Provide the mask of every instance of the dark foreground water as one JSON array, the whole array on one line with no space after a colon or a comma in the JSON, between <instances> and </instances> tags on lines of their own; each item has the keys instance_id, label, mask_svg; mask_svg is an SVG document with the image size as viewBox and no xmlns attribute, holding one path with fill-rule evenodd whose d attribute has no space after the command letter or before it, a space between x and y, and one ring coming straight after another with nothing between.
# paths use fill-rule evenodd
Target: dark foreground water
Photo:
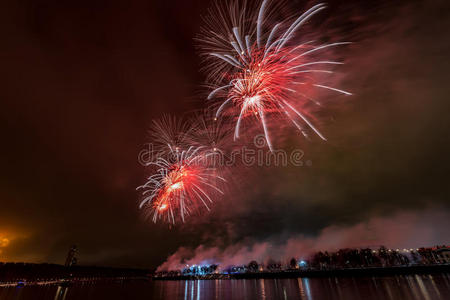
<instances>
[{"instance_id":1,"label":"dark foreground water","mask_svg":"<svg viewBox=\"0 0 450 300\"><path fill-rule=\"evenodd\" d=\"M127 299L199 299L315 299L405 299L424 299L428 300L441 299L450 299L450 274L441 274L439 275L418 275L383 277L349 278L320 278L276 279L222 280L174 281L143 281L75 284L69 287L47 286L32 286L0 288L0 300L16 299L32 300L47 299L57 300L86 299L106 299L110 300Z\"/></svg>"}]
</instances>

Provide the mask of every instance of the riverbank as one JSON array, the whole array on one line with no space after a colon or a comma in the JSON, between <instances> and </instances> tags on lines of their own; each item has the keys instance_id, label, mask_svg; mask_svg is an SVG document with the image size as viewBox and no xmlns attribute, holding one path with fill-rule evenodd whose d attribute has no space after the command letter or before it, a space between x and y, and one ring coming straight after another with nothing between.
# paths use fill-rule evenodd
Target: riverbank
<instances>
[{"instance_id":1,"label":"riverbank","mask_svg":"<svg viewBox=\"0 0 450 300\"><path fill-rule=\"evenodd\" d=\"M47 286L56 285L66 287L76 284L93 283L115 283L119 282L121 283L135 281L149 281L149 277L115 277L82 278L76 278L48 280L35 280L31 281L21 280L16 281L0 282L0 288L14 287L33 286Z\"/></svg>"},{"instance_id":2,"label":"riverbank","mask_svg":"<svg viewBox=\"0 0 450 300\"><path fill-rule=\"evenodd\" d=\"M198 279L203 280L232 279L265 279L290 278L313 277L359 277L382 276L405 275L421 274L450 273L450 264L442 264L438 265L423 265L407 266L385 267L355 268L324 270L314 270L310 269L302 270L290 270L275 272L254 272L227 274L211 274L199 276L168 276L162 277L154 276L152 280L194 280Z\"/></svg>"}]
</instances>

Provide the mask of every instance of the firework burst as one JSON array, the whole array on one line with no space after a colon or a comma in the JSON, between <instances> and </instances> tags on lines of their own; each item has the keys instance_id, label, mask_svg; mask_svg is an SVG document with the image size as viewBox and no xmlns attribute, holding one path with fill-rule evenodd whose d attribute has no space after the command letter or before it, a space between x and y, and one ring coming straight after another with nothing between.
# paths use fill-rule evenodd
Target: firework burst
<instances>
[{"instance_id":1,"label":"firework burst","mask_svg":"<svg viewBox=\"0 0 450 300\"><path fill-rule=\"evenodd\" d=\"M155 158L160 156L167 157L171 152L175 152L188 146L188 140L187 138L192 131L192 127L189 122L187 122L182 119L169 115L163 115L159 120L153 120L152 125L149 131L149 137L152 142L152 154Z\"/></svg>"},{"instance_id":2,"label":"firework burst","mask_svg":"<svg viewBox=\"0 0 450 300\"><path fill-rule=\"evenodd\" d=\"M299 44L294 42L294 37L299 28L313 16L325 8L325 4L316 4L289 24L281 22L275 23L270 21L281 4L265 0L246 7L233 2L226 8L217 3L205 20L206 21L201 40L208 67L208 80L213 88L208 96L208 100L216 100L216 117L224 113L235 118L234 141L240 136L241 123L245 119L252 118L261 124L268 146L272 151L272 144L268 128L269 118L278 115L288 119L307 137L306 128L311 128L321 139L326 140L324 136L309 119L308 113L303 107L310 102L321 105L306 94L311 89L323 89L351 96L349 92L325 85L319 81L319 75L334 73L325 67L343 64L343 62L314 58L326 49L349 43L345 42L318 45L314 46L314 41L307 41Z\"/></svg>"},{"instance_id":3,"label":"firework burst","mask_svg":"<svg viewBox=\"0 0 450 300\"><path fill-rule=\"evenodd\" d=\"M205 146L210 152L219 152L224 154L229 151L232 140L230 138L232 131L228 125L229 121L225 118L217 117L215 112L210 109L206 109L194 113L189 120L192 130L191 129L185 138L193 145L198 146Z\"/></svg>"},{"instance_id":4,"label":"firework burst","mask_svg":"<svg viewBox=\"0 0 450 300\"><path fill-rule=\"evenodd\" d=\"M148 177L147 182L137 188L142 191L143 198L139 206L155 223L159 220L174 224L178 222L184 222L186 217L203 209L209 210L214 198L224 194L220 187L226 181L218 172L211 158L212 154L207 146L189 145L189 139L185 138L187 132L177 132L177 129L191 127L187 125L180 126L184 122L179 122L175 119L166 117L159 121L155 121L152 131L158 138L157 142L167 142L165 150L162 146L157 147L153 154L157 157L146 165L153 169L152 175Z\"/></svg>"}]
</instances>

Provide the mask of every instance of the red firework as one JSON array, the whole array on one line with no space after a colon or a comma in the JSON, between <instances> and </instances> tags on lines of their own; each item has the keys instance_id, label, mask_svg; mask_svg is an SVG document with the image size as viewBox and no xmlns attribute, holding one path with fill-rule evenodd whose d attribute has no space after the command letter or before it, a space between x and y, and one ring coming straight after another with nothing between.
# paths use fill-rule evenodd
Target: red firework
<instances>
[{"instance_id":1,"label":"red firework","mask_svg":"<svg viewBox=\"0 0 450 300\"><path fill-rule=\"evenodd\" d=\"M218 4L211 12L210 17L206 18L206 26L203 30L202 42L206 53L209 73L208 78L213 88L207 100L219 99L216 115L223 113L234 116L236 120L234 132L234 139L239 138L242 119L254 118L261 123L268 146L272 151L272 145L268 128L268 117L274 114L282 115L288 119L306 136L305 125L310 128L321 138L326 139L307 117L307 112L301 109L308 102L319 103L306 95L309 88L317 88L329 90L347 95L351 93L325 85L318 81L318 74L329 74L334 72L322 67L333 65L339 65L343 62L320 59L313 59L313 55L319 53L324 49L349 43L342 42L313 46L313 40L296 45L293 41L296 31L308 20L314 15L325 8L325 4L319 4L312 7L288 25L281 22L274 25L268 20L274 13L267 8L275 9L280 3L275 4L265 0L258 6L257 15L234 2L226 9Z\"/></svg>"},{"instance_id":2,"label":"red firework","mask_svg":"<svg viewBox=\"0 0 450 300\"><path fill-rule=\"evenodd\" d=\"M192 144L192 138L186 138L195 128L186 132L178 132L177 129L192 127L186 123L180 122L173 118L166 117L159 121L155 121L151 130L152 136L156 136L156 146L152 154L155 158L147 164L152 170L152 175L148 177L146 183L137 189L143 190L143 198L140 204L140 208L145 210L155 223L159 220L174 224L180 221L184 222L186 217L203 209L209 210L214 198L224 194L220 187L226 180L218 174L219 170L216 168L214 160L209 158L215 154L206 146Z\"/></svg>"}]
</instances>

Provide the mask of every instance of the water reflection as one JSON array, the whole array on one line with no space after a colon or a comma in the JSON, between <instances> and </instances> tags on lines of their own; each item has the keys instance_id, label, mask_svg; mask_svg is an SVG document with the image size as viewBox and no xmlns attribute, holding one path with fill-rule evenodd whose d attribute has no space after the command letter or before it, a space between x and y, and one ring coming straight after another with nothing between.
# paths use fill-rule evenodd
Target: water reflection
<instances>
[{"instance_id":1,"label":"water reflection","mask_svg":"<svg viewBox=\"0 0 450 300\"><path fill-rule=\"evenodd\" d=\"M66 287L58 286L54 300L65 300L68 291L68 287Z\"/></svg>"},{"instance_id":2,"label":"water reflection","mask_svg":"<svg viewBox=\"0 0 450 300\"><path fill-rule=\"evenodd\" d=\"M280 279L228 280L197 280L175 281L141 281L74 284L70 287L50 286L0 287L0 300L38 300L43 299L66 300L90 299L97 300L136 299L140 300L155 299L183 300L224 299L292 299L311 300L334 299L338 300L359 299L422 299L427 300L450 299L450 274L439 274L437 275L423 275L357 278L314 278Z\"/></svg>"},{"instance_id":3,"label":"water reflection","mask_svg":"<svg viewBox=\"0 0 450 300\"><path fill-rule=\"evenodd\" d=\"M261 295L263 300L265 300L266 299L265 292L264 279L260 279L259 282L260 282L261 290Z\"/></svg>"},{"instance_id":4,"label":"water reflection","mask_svg":"<svg viewBox=\"0 0 450 300\"><path fill-rule=\"evenodd\" d=\"M309 280L306 278L299 278L297 279L300 295L300 299L305 299L309 300L312 299L309 285Z\"/></svg>"}]
</instances>

